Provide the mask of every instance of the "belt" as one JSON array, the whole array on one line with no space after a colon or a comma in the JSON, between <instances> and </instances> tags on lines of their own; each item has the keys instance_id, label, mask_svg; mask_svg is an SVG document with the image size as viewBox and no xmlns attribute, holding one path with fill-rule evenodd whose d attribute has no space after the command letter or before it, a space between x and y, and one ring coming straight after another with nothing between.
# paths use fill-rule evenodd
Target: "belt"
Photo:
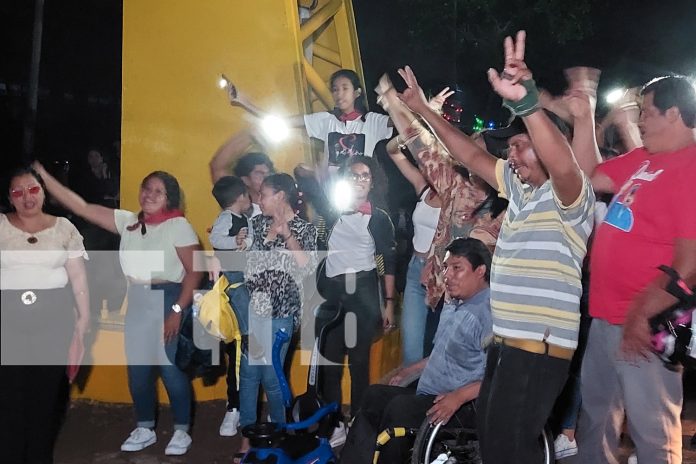
<instances>
[{"instance_id":1,"label":"belt","mask_svg":"<svg viewBox=\"0 0 696 464\"><path fill-rule=\"evenodd\" d=\"M572 360L574 353L574 349L565 348L549 344L543 341L523 339L506 338L495 335L494 340L495 342L503 345L515 348L532 353L539 354L545 354L557 358L567 360Z\"/></svg>"}]
</instances>

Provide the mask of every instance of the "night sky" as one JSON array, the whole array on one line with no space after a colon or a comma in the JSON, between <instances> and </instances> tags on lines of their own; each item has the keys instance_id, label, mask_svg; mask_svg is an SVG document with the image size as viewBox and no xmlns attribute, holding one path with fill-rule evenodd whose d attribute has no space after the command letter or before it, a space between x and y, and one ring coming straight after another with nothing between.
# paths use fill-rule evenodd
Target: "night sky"
<instances>
[{"instance_id":1,"label":"night sky","mask_svg":"<svg viewBox=\"0 0 696 464\"><path fill-rule=\"evenodd\" d=\"M45 0L44 28L36 143L36 154L43 159L77 159L83 157L88 147L95 145L110 151L120 132L121 42L121 2L117 0ZM537 83L559 93L563 87L562 68L582 64L599 67L604 71L600 91L619 84L638 85L655 76L670 73L696 75L696 0L587 0L591 7L582 20L590 24L582 40L570 41L562 45L547 40L546 25L531 21L517 25L513 14L509 24L510 33L521 27L528 30L528 65L534 71ZM436 91L445 85L462 89L457 95L464 107L465 121L475 113L489 119L504 120L499 100L492 96L484 73L489 66L501 67L502 51L494 62L472 62L467 58L475 45L464 44L458 47L439 35L418 36L418 21L423 12L403 8L398 0L353 0L369 96L380 74L406 64L412 65L425 88ZM34 0L1 0L0 5L0 38L3 45L0 73L0 141L4 168L22 152L22 126L25 112L30 60ZM454 6L454 0L444 1L431 0L431 4ZM509 0L511 6L535 0Z\"/></svg>"}]
</instances>

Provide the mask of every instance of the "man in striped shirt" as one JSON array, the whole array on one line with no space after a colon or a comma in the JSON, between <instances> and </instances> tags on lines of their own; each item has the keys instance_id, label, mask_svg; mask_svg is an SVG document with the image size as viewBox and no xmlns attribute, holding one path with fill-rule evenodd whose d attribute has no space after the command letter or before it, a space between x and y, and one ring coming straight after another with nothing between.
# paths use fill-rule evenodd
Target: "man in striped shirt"
<instances>
[{"instance_id":1,"label":"man in striped shirt","mask_svg":"<svg viewBox=\"0 0 696 464\"><path fill-rule=\"evenodd\" d=\"M496 464L542 462L538 438L549 416L555 400L565 383L571 358L577 344L581 287L581 268L593 222L594 194L585 172L591 172L599 161L598 152L585 141L594 138L594 120L591 108L574 121L573 149L553 121L540 108L537 90L524 61L525 34L522 30L514 43L508 36L505 41L505 68L502 75L491 69L488 74L493 88L516 117L516 123L507 128L509 156L507 161L499 160L478 146L468 137L431 110L410 68L400 71L408 86L400 98L428 122L453 157L500 192L510 203L497 243L492 265L491 284L491 305L495 338L488 351L487 367L477 405L477 414L483 462Z\"/></svg>"}]
</instances>

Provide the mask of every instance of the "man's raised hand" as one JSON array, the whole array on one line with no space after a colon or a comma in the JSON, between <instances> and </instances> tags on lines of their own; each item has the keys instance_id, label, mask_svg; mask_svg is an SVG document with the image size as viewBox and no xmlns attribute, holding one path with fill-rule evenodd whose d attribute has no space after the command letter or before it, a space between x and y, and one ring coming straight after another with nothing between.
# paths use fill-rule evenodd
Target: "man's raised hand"
<instances>
[{"instance_id":1,"label":"man's raised hand","mask_svg":"<svg viewBox=\"0 0 696 464\"><path fill-rule=\"evenodd\" d=\"M527 91L521 83L521 81L532 79L532 74L524 62L526 35L525 31L518 31L515 41L510 37L506 37L504 41L504 54L505 62L502 74L499 74L495 69L491 68L488 71L488 78L495 92L505 99L512 101L519 101L527 95Z\"/></svg>"}]
</instances>

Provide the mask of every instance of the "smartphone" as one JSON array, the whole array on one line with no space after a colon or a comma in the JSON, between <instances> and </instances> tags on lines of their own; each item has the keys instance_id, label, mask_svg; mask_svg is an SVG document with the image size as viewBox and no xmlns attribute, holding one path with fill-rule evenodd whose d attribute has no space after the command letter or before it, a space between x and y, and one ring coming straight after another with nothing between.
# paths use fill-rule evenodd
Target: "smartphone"
<instances>
[{"instance_id":1,"label":"smartphone","mask_svg":"<svg viewBox=\"0 0 696 464\"><path fill-rule=\"evenodd\" d=\"M232 99L236 98L237 96L237 92L236 88L232 82L226 77L224 73L222 73L220 78L221 88L225 88L228 89L229 94Z\"/></svg>"}]
</instances>

